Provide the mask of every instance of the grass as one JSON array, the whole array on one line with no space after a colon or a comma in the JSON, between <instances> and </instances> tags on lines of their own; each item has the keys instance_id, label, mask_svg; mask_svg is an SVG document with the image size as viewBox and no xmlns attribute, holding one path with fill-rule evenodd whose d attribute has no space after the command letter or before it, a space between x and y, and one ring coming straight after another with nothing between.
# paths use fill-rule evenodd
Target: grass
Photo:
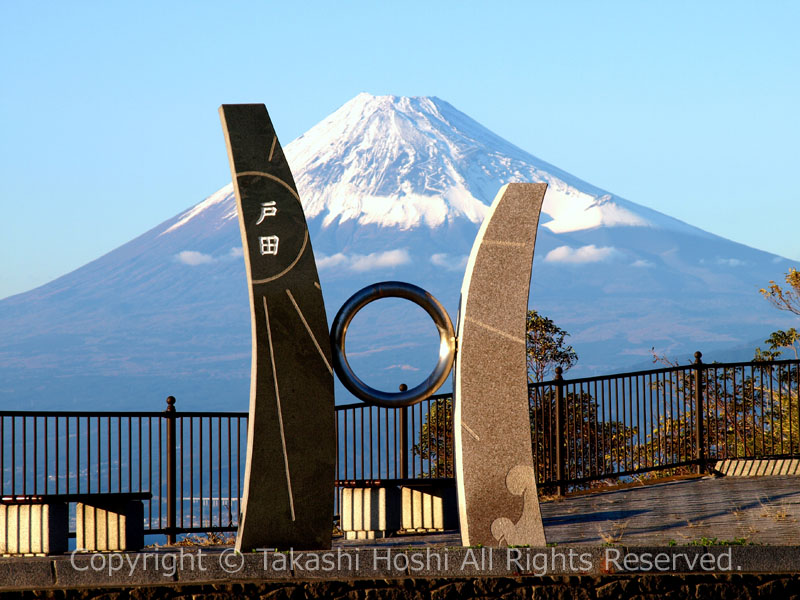
<instances>
[{"instance_id":1,"label":"grass","mask_svg":"<svg viewBox=\"0 0 800 600\"><path fill-rule=\"evenodd\" d=\"M762 511L761 516L772 520L775 522L796 522L796 519L792 517L786 507L781 505L775 506L767 506L762 503Z\"/></svg>"},{"instance_id":2,"label":"grass","mask_svg":"<svg viewBox=\"0 0 800 600\"><path fill-rule=\"evenodd\" d=\"M188 534L178 541L174 545L184 547L198 547L219 546L224 545L229 546L235 544L236 535L232 533L225 533L211 532L200 535L196 534Z\"/></svg>"},{"instance_id":3,"label":"grass","mask_svg":"<svg viewBox=\"0 0 800 600\"><path fill-rule=\"evenodd\" d=\"M715 537L711 538L704 536L680 545L687 546L700 546L704 547L709 546L734 546L757 545L753 542L749 542L746 537L736 538L729 540L721 540ZM667 546L679 546L678 542L674 539L670 539Z\"/></svg>"}]
</instances>

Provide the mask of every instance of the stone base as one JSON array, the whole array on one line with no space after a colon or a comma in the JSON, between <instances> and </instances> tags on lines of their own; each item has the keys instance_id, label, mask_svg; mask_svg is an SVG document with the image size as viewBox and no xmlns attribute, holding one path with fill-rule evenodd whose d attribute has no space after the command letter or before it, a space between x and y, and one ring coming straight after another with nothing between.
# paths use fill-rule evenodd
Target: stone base
<instances>
[{"instance_id":1,"label":"stone base","mask_svg":"<svg viewBox=\"0 0 800 600\"><path fill-rule=\"evenodd\" d=\"M144 528L143 503L138 500L103 500L99 499L90 504L85 502L76 502L76 548L88 551L111 551L140 550L144 544Z\"/></svg>"},{"instance_id":2,"label":"stone base","mask_svg":"<svg viewBox=\"0 0 800 600\"><path fill-rule=\"evenodd\" d=\"M421 485L419 486L401 486L402 508L402 530L409 533L429 533L458 528L458 512L455 485Z\"/></svg>"},{"instance_id":3,"label":"stone base","mask_svg":"<svg viewBox=\"0 0 800 600\"><path fill-rule=\"evenodd\" d=\"M400 495L398 487L392 485L385 487L363 488L342 488L340 526L346 539L372 539L392 534L400 529Z\"/></svg>"},{"instance_id":4,"label":"stone base","mask_svg":"<svg viewBox=\"0 0 800 600\"><path fill-rule=\"evenodd\" d=\"M68 521L67 504L63 502L47 503L39 501L24 502L20 501L0 504L0 553L11 555L42 555L63 553L67 551Z\"/></svg>"},{"instance_id":5,"label":"stone base","mask_svg":"<svg viewBox=\"0 0 800 600\"><path fill-rule=\"evenodd\" d=\"M405 533L434 533L458 528L458 512L455 486L453 482L422 482L418 484L390 485L372 488L346 488L342 489L340 526L347 540L382 538L391 535L399 531Z\"/></svg>"},{"instance_id":6,"label":"stone base","mask_svg":"<svg viewBox=\"0 0 800 600\"><path fill-rule=\"evenodd\" d=\"M765 476L776 475L800 475L800 459L741 459L739 460L727 460L719 461L714 465L714 470L724 475L734 477Z\"/></svg>"},{"instance_id":7,"label":"stone base","mask_svg":"<svg viewBox=\"0 0 800 600\"><path fill-rule=\"evenodd\" d=\"M355 531L349 530L344 532L344 540L359 540L378 539L388 537L394 532L382 530L365 530Z\"/></svg>"}]
</instances>

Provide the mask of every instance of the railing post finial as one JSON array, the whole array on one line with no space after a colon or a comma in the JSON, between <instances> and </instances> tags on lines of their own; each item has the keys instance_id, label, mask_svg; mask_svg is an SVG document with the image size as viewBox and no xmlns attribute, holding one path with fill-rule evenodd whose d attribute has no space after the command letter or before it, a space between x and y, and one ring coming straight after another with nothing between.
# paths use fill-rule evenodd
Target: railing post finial
<instances>
[{"instance_id":1,"label":"railing post finial","mask_svg":"<svg viewBox=\"0 0 800 600\"><path fill-rule=\"evenodd\" d=\"M696 469L697 474L703 474L707 471L706 460L706 449L705 430L706 408L704 400L703 369L702 353L698 351L693 355L695 356L694 383L695 433L696 458L697 462Z\"/></svg>"},{"instance_id":2,"label":"railing post finial","mask_svg":"<svg viewBox=\"0 0 800 600\"><path fill-rule=\"evenodd\" d=\"M566 411L563 387L563 370L561 366L556 366L555 371L555 449L556 477L558 481L556 491L558 496L563 496L566 488L563 482L565 478L566 468L565 428L566 418Z\"/></svg>"},{"instance_id":3,"label":"railing post finial","mask_svg":"<svg viewBox=\"0 0 800 600\"><path fill-rule=\"evenodd\" d=\"M166 410L166 440L167 462L167 528L167 544L174 544L176 541L176 513L177 509L176 496L177 491L176 480L176 414L175 404L176 400L174 396L168 396L166 400L168 406Z\"/></svg>"}]
</instances>

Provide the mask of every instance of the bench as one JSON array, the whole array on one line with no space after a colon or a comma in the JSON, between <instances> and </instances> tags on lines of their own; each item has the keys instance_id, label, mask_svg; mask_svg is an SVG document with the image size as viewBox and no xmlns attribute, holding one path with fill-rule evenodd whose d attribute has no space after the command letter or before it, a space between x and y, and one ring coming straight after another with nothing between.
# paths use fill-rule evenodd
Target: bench
<instances>
[{"instance_id":1,"label":"bench","mask_svg":"<svg viewBox=\"0 0 800 600\"><path fill-rule=\"evenodd\" d=\"M390 536L399 533L418 533L437 532L458 528L458 516L455 483L453 478L432 478L428 479L393 479L337 481L337 485L340 489L340 527L346 539L371 539Z\"/></svg>"},{"instance_id":2,"label":"bench","mask_svg":"<svg viewBox=\"0 0 800 600\"><path fill-rule=\"evenodd\" d=\"M0 553L12 555L25 554L57 554L67 552L69 531L68 503L76 503L76 548L88 551L112 551L139 550L144 544L144 522L143 501L152 498L151 492L127 492L123 493L78 493L4 496L0 500Z\"/></svg>"}]
</instances>

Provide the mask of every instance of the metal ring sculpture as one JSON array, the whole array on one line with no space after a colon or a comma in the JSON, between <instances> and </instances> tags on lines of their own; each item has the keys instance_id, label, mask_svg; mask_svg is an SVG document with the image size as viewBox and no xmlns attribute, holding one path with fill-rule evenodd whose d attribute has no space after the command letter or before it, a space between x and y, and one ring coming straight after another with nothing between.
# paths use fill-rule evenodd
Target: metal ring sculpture
<instances>
[{"instance_id":1,"label":"metal ring sculpture","mask_svg":"<svg viewBox=\"0 0 800 600\"><path fill-rule=\"evenodd\" d=\"M390 281L372 284L355 293L342 305L333 321L330 334L334 368L342 384L359 399L368 403L389 408L410 406L419 402L433 394L449 376L455 357L455 335L452 323L446 311L436 298L420 287L403 282ZM438 361L435 368L425 380L414 388L394 393L386 392L370 387L357 377L349 365L345 350L345 338L349 324L357 312L372 301L387 297L399 297L412 301L424 309L432 318L439 332L440 341Z\"/></svg>"}]
</instances>

